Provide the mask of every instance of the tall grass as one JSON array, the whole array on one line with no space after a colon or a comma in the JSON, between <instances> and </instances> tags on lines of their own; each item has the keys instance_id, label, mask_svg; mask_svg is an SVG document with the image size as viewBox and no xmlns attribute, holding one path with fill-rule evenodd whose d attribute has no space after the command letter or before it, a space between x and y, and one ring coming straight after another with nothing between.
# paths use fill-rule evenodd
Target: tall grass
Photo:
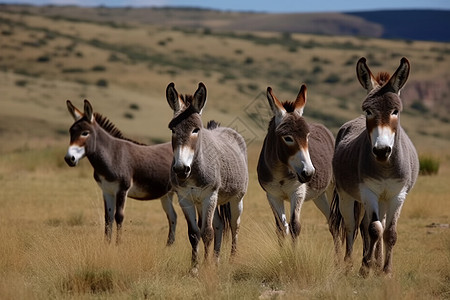
<instances>
[{"instance_id":1,"label":"tall grass","mask_svg":"<svg viewBox=\"0 0 450 300\"><path fill-rule=\"evenodd\" d=\"M304 203L302 211L302 233L295 245L289 237L280 243L276 237L273 217L263 193L257 183L255 172L251 171L249 189L246 197L236 257L230 258L230 239L224 240L219 263L201 261L198 276L194 277L189 274L191 250L187 235L187 228L179 206L175 205L179 218L175 244L169 248L165 246L168 228L164 214L158 201L147 202L128 200L122 242L118 245L106 243L103 236L103 206L99 189L89 174L91 170L88 162L82 162L77 168L59 167L59 161L46 154L36 153L41 163L25 163L31 155L27 150L1 159L0 182L4 188L0 193L0 204L4 209L0 211L0 298L40 299L44 298L87 299L121 299L126 298L215 299L219 298L236 299L276 298L297 299L365 299L369 298L422 299L444 299L449 296L450 260L450 239L445 228L427 228L426 224L449 222L449 212L442 209L446 205L449 188L446 182L448 168L443 168L441 174L434 177L420 177L417 185L408 197L398 227L398 242L394 249L394 275L388 278L372 275L366 279L360 278L357 274L362 255L361 239L356 240L353 259L354 269L346 273L340 266L336 266L332 240L323 217L312 202ZM254 169L255 159L250 154L250 170ZM59 153L57 149L47 149L48 153ZM426 213L418 213L428 206ZM258 147L249 147L252 153ZM199 254L203 257L203 244ZM25 181L27 189L22 188Z\"/></svg>"}]
</instances>

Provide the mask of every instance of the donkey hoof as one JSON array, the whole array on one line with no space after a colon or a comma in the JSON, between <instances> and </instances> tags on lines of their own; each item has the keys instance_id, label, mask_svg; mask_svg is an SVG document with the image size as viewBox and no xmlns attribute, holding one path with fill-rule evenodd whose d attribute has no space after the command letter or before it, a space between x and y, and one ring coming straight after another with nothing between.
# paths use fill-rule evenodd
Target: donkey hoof
<instances>
[{"instance_id":1,"label":"donkey hoof","mask_svg":"<svg viewBox=\"0 0 450 300\"><path fill-rule=\"evenodd\" d=\"M198 278L198 274L199 272L198 267L194 267L190 269L189 273L191 276L196 278L197 276Z\"/></svg>"},{"instance_id":2,"label":"donkey hoof","mask_svg":"<svg viewBox=\"0 0 450 300\"><path fill-rule=\"evenodd\" d=\"M369 267L365 266L361 266L361 268L359 270L359 275L364 278L367 278L369 275L370 271Z\"/></svg>"}]
</instances>

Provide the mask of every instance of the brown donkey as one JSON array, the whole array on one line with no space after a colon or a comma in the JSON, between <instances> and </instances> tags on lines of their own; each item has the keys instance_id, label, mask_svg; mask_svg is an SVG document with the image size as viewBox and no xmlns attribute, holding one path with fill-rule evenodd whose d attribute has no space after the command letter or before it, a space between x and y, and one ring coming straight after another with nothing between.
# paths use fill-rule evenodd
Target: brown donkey
<instances>
[{"instance_id":1,"label":"brown donkey","mask_svg":"<svg viewBox=\"0 0 450 300\"><path fill-rule=\"evenodd\" d=\"M201 118L201 113L206 101L207 90L204 84L200 83L197 90L193 96L188 95L184 97L178 94L173 83L170 83L166 90L166 96L169 106L174 110L174 116L169 124L172 134L173 159L171 177L173 189L177 192L180 205L187 220L189 238L192 248L192 267L191 271L194 275L198 270L198 245L201 237L205 248L205 261L208 256L208 249L214 235L214 254L218 260L224 226L228 223L231 227L232 239L231 255L235 255L240 218L243 208L243 198L248 186L247 149L243 137L231 128L221 127L213 121L209 122L207 128L204 128ZM227 207L226 216L221 215L218 206Z\"/></svg>"},{"instance_id":2,"label":"brown donkey","mask_svg":"<svg viewBox=\"0 0 450 300\"><path fill-rule=\"evenodd\" d=\"M365 115L348 122L341 127L337 136L335 153L333 161L333 170L335 175L337 192L333 200L332 209L332 221L335 235L341 230L346 239L346 247L345 260L351 265L352 250L358 227L360 224L363 241L363 257L360 275L367 276L374 263L378 270L382 269L386 273L390 273L392 269L392 251L397 239L396 227L402 206L407 195L417 179L419 166L418 158L415 148L400 124L400 113L402 109L402 103L399 94L409 75L410 65L406 58L402 58L399 67L391 77L383 72L374 77L367 65L365 58L361 58L358 62L356 67L358 80L368 93L362 104L362 109ZM383 250L383 240L385 249L384 267L382 254Z\"/></svg>"},{"instance_id":3,"label":"brown donkey","mask_svg":"<svg viewBox=\"0 0 450 300\"><path fill-rule=\"evenodd\" d=\"M271 87L267 88L267 98L274 116L269 124L268 132L263 145L259 159L257 170L259 183L265 191L276 221L278 235L282 237L290 233L295 240L300 233L300 212L304 201L313 199L316 205L328 220L330 215L330 209L326 194L326 191L332 180L332 159L334 147L334 139L330 131L321 124L308 124L302 116L304 107L306 103L306 86L302 85L295 102L281 102L273 95ZM290 218L286 217L284 205L284 201L290 201Z\"/></svg>"},{"instance_id":4,"label":"brown donkey","mask_svg":"<svg viewBox=\"0 0 450 300\"><path fill-rule=\"evenodd\" d=\"M172 204L173 192L170 192L170 167L172 159L172 149L170 143L148 146L137 143L123 137L122 133L106 118L97 113L94 113L91 105L86 99L84 103L84 114L67 99L67 107L75 121L70 130L70 145L64 160L72 167L76 166L80 159L87 157L94 169L94 178L102 190L103 194L105 213L105 233L107 240L111 242L113 221L117 222L117 242L119 242L121 229L124 217L125 203L127 196L139 200L151 200L161 198L162 207L166 213L169 223L169 232L167 245L174 243L177 217Z\"/></svg>"}]
</instances>

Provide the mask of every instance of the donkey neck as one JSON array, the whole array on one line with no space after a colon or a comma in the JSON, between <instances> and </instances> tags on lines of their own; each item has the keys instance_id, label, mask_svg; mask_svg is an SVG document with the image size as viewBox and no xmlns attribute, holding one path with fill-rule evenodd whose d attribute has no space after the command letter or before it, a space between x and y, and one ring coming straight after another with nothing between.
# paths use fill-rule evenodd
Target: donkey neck
<instances>
[{"instance_id":1,"label":"donkey neck","mask_svg":"<svg viewBox=\"0 0 450 300\"><path fill-rule=\"evenodd\" d=\"M114 162L114 155L118 153L122 144L126 142L112 136L97 124L95 124L95 135L93 138L89 139L88 148L85 154L96 172L108 178L112 176L112 168L119 162Z\"/></svg>"}]
</instances>

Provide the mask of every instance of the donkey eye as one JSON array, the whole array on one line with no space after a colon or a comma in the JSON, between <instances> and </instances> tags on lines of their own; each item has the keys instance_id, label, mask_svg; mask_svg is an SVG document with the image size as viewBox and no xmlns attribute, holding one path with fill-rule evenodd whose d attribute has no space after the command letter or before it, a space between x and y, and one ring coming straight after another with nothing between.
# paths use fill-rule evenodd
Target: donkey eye
<instances>
[{"instance_id":1,"label":"donkey eye","mask_svg":"<svg viewBox=\"0 0 450 300\"><path fill-rule=\"evenodd\" d=\"M89 131L83 131L81 134L81 136L85 137L89 135Z\"/></svg>"},{"instance_id":2,"label":"donkey eye","mask_svg":"<svg viewBox=\"0 0 450 300\"><path fill-rule=\"evenodd\" d=\"M191 132L194 134L198 133L200 129L201 128L196 128Z\"/></svg>"},{"instance_id":3,"label":"donkey eye","mask_svg":"<svg viewBox=\"0 0 450 300\"><path fill-rule=\"evenodd\" d=\"M397 116L399 112L397 109L393 111L392 114L392 115Z\"/></svg>"},{"instance_id":4,"label":"donkey eye","mask_svg":"<svg viewBox=\"0 0 450 300\"><path fill-rule=\"evenodd\" d=\"M365 111L366 116L372 116L372 112L368 109L366 110Z\"/></svg>"},{"instance_id":5,"label":"donkey eye","mask_svg":"<svg viewBox=\"0 0 450 300\"><path fill-rule=\"evenodd\" d=\"M288 144L292 144L294 141L295 140L291 137L293 136L283 136L283 140Z\"/></svg>"}]
</instances>

